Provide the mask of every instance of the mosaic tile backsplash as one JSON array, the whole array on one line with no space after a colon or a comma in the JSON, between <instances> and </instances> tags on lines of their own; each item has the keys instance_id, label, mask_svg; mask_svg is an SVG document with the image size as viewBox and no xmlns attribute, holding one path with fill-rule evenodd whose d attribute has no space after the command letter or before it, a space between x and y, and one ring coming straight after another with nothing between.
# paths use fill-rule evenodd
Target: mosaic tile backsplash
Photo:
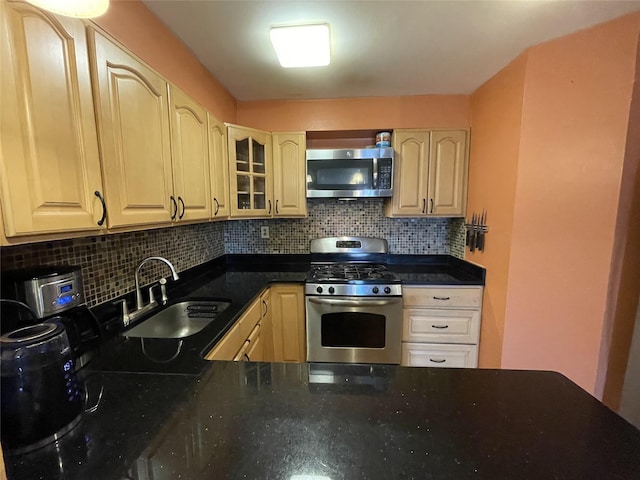
<instances>
[{"instance_id":1,"label":"mosaic tile backsplash","mask_svg":"<svg viewBox=\"0 0 640 480\"><path fill-rule=\"evenodd\" d=\"M178 273L226 254L256 253L269 254L288 253L286 254L307 253L310 240L317 237L351 235L380 237L388 239L390 252L397 254L448 254L464 258L464 219L391 219L383 216L383 200L373 199L344 203L334 199L322 200L308 200L309 217L302 219L241 220L191 225L93 237L48 242L0 248L0 268L4 270L49 265L80 265L82 269L87 305L93 306L116 298L134 289L134 272L140 261L147 256L162 256L172 262ZM169 275L168 268L159 262L151 262L141 270L141 285ZM269 225L270 239L260 238L260 226Z\"/></svg>"},{"instance_id":2,"label":"mosaic tile backsplash","mask_svg":"<svg viewBox=\"0 0 640 480\"><path fill-rule=\"evenodd\" d=\"M464 219L432 218L411 218L403 219L384 217L384 199L359 199L355 201L346 202L335 199L308 199L308 219L280 219L233 221L227 222L225 230L225 252L233 254L251 253L270 254L285 254L308 253L309 243L314 238L333 236L361 236L378 237L388 239L390 254L449 254L463 258L464 254ZM270 239L261 238L259 228L263 226L269 226Z\"/></svg>"},{"instance_id":3,"label":"mosaic tile backsplash","mask_svg":"<svg viewBox=\"0 0 640 480\"><path fill-rule=\"evenodd\" d=\"M162 256L169 260L179 272L206 262L224 254L224 223L216 222L100 236L8 247L3 247L0 251L0 268L4 270L50 265L81 265L87 305L93 306L113 299L134 290L134 272L140 261L148 256ZM169 269L160 262L151 262L142 267L140 278L142 285L170 275Z\"/></svg>"}]
</instances>

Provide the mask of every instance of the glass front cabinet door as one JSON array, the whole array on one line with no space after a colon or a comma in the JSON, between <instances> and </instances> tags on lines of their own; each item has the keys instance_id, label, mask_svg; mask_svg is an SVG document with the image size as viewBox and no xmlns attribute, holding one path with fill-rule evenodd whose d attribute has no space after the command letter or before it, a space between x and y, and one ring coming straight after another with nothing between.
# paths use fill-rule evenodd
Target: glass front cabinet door
<instances>
[{"instance_id":1,"label":"glass front cabinet door","mask_svg":"<svg viewBox=\"0 0 640 480\"><path fill-rule=\"evenodd\" d=\"M273 206L271 195L272 187L272 175L271 171L272 159L271 133L233 125L228 125L228 139L230 174L231 217L271 217Z\"/></svg>"}]
</instances>

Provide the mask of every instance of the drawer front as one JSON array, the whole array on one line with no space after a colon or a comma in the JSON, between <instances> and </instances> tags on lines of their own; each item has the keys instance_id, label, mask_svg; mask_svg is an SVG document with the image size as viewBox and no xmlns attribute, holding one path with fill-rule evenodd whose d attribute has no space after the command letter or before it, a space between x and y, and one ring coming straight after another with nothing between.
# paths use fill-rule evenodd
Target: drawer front
<instances>
[{"instance_id":1,"label":"drawer front","mask_svg":"<svg viewBox=\"0 0 640 480\"><path fill-rule=\"evenodd\" d=\"M260 321L262 313L261 304L260 298L258 298L249 307L238 321L240 328L240 334L243 339L247 339L250 335L257 323Z\"/></svg>"},{"instance_id":2,"label":"drawer front","mask_svg":"<svg viewBox=\"0 0 640 480\"><path fill-rule=\"evenodd\" d=\"M480 308L482 303L482 287L403 287L403 301L404 307L425 307L448 308Z\"/></svg>"},{"instance_id":3,"label":"drawer front","mask_svg":"<svg viewBox=\"0 0 640 480\"><path fill-rule=\"evenodd\" d=\"M239 325L237 322L232 328L205 357L206 360L232 360L242 346L244 339L241 335Z\"/></svg>"},{"instance_id":4,"label":"drawer front","mask_svg":"<svg viewBox=\"0 0 640 480\"><path fill-rule=\"evenodd\" d=\"M413 309L403 309L403 341L415 342L448 343L477 344L479 340L481 312L477 310Z\"/></svg>"},{"instance_id":5,"label":"drawer front","mask_svg":"<svg viewBox=\"0 0 640 480\"><path fill-rule=\"evenodd\" d=\"M416 343L402 343L402 366L407 366L447 368L477 368L478 348L476 345L448 345Z\"/></svg>"}]
</instances>

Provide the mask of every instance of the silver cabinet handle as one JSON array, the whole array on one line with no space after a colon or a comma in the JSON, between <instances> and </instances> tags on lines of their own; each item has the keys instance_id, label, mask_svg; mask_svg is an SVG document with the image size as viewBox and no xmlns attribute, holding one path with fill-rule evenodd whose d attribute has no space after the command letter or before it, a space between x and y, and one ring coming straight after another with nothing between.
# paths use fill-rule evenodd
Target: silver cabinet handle
<instances>
[{"instance_id":1,"label":"silver cabinet handle","mask_svg":"<svg viewBox=\"0 0 640 480\"><path fill-rule=\"evenodd\" d=\"M433 296L433 299L436 300L442 301L446 301L450 300L450 297L445 297Z\"/></svg>"},{"instance_id":2,"label":"silver cabinet handle","mask_svg":"<svg viewBox=\"0 0 640 480\"><path fill-rule=\"evenodd\" d=\"M271 200L268 200L268 215L271 215Z\"/></svg>"},{"instance_id":3,"label":"silver cabinet handle","mask_svg":"<svg viewBox=\"0 0 640 480\"><path fill-rule=\"evenodd\" d=\"M432 328L439 329L446 329L450 326L446 325L431 325Z\"/></svg>"},{"instance_id":4,"label":"silver cabinet handle","mask_svg":"<svg viewBox=\"0 0 640 480\"><path fill-rule=\"evenodd\" d=\"M323 298L315 297L309 297L308 300L313 303L319 304L341 306L351 306L355 307L374 306L381 306L399 303L403 300L400 298L396 298L384 300L355 300L357 301L332 298L327 299Z\"/></svg>"},{"instance_id":5,"label":"silver cabinet handle","mask_svg":"<svg viewBox=\"0 0 640 480\"><path fill-rule=\"evenodd\" d=\"M440 360L432 359L430 357L429 361L433 363L445 363L446 361L446 359L438 359Z\"/></svg>"}]
</instances>

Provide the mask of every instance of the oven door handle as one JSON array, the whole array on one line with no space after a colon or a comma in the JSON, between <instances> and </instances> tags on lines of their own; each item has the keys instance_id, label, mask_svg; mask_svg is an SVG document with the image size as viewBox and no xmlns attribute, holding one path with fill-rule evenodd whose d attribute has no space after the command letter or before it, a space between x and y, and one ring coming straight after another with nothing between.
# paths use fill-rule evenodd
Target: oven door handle
<instances>
[{"instance_id":1,"label":"oven door handle","mask_svg":"<svg viewBox=\"0 0 640 480\"><path fill-rule=\"evenodd\" d=\"M308 297L308 300L313 303L327 305L344 306L361 307L382 306L400 303L403 301L401 297L391 299L379 300L353 300L330 298Z\"/></svg>"}]
</instances>

